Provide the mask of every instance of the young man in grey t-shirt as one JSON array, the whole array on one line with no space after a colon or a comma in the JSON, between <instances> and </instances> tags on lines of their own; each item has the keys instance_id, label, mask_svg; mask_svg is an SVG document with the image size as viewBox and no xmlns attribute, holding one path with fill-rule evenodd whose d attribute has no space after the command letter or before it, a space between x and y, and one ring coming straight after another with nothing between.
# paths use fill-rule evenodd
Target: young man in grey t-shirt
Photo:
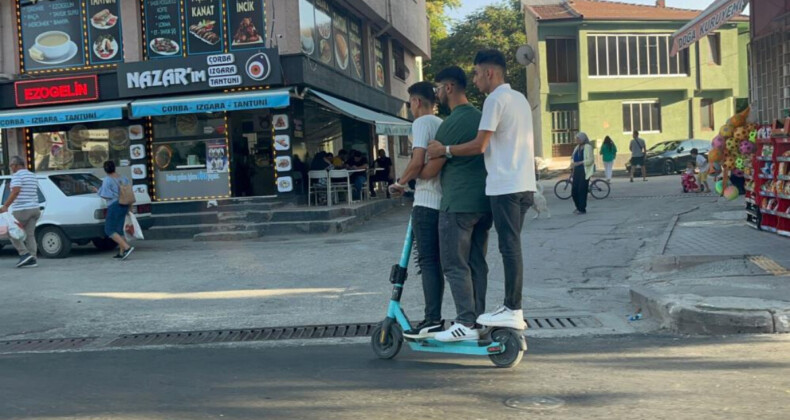
<instances>
[{"instance_id":1,"label":"young man in grey t-shirt","mask_svg":"<svg viewBox=\"0 0 790 420\"><path fill-rule=\"evenodd\" d=\"M634 178L635 169L640 166L642 175L644 181L647 181L646 174L645 158L646 156L646 144L645 140L640 138L638 130L634 130L633 134L633 138L630 143L630 149L632 157L631 161L630 182L633 182Z\"/></svg>"}]
</instances>

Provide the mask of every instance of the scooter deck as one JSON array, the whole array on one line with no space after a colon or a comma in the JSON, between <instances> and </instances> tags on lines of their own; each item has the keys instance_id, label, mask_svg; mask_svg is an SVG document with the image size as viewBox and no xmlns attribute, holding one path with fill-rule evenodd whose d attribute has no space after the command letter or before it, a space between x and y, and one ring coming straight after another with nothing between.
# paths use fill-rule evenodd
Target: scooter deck
<instances>
[{"instance_id":1,"label":"scooter deck","mask_svg":"<svg viewBox=\"0 0 790 420\"><path fill-rule=\"evenodd\" d=\"M443 342L433 339L422 339L418 340L406 340L413 351L431 352L440 353L449 353L484 356L501 353L506 350L505 345L497 342L493 342L486 340L473 340L454 342Z\"/></svg>"}]
</instances>

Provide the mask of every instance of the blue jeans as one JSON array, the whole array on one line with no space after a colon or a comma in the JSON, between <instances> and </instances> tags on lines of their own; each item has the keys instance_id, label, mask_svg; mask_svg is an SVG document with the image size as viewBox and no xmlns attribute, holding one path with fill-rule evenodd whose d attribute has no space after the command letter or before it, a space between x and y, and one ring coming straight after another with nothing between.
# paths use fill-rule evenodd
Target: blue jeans
<instances>
[{"instance_id":1,"label":"blue jeans","mask_svg":"<svg viewBox=\"0 0 790 420\"><path fill-rule=\"evenodd\" d=\"M115 234L117 234L123 237L124 235L124 225L126 216L129 211L129 206L120 205L118 201L114 201L108 206L104 232L108 238Z\"/></svg>"},{"instance_id":2,"label":"blue jeans","mask_svg":"<svg viewBox=\"0 0 790 420\"><path fill-rule=\"evenodd\" d=\"M367 179L365 175L358 175L352 179L353 189L352 199L356 200L360 200L365 181Z\"/></svg>"}]
</instances>

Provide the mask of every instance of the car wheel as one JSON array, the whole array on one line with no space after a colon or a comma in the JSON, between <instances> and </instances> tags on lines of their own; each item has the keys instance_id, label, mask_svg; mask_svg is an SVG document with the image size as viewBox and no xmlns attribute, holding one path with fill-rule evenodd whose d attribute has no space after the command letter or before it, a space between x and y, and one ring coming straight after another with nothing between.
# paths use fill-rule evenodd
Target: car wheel
<instances>
[{"instance_id":1,"label":"car wheel","mask_svg":"<svg viewBox=\"0 0 790 420\"><path fill-rule=\"evenodd\" d=\"M112 239L108 238L97 238L92 240L93 245L98 249L102 251L108 251L116 249L118 245Z\"/></svg>"},{"instance_id":2,"label":"car wheel","mask_svg":"<svg viewBox=\"0 0 790 420\"><path fill-rule=\"evenodd\" d=\"M674 162L671 160L667 160L664 162L663 169L663 174L666 175L670 175L675 174L675 170L676 171Z\"/></svg>"},{"instance_id":3,"label":"car wheel","mask_svg":"<svg viewBox=\"0 0 790 420\"><path fill-rule=\"evenodd\" d=\"M46 258L64 258L68 256L71 250L72 242L61 229L55 226L47 226L38 230L36 235L40 254Z\"/></svg>"}]
</instances>

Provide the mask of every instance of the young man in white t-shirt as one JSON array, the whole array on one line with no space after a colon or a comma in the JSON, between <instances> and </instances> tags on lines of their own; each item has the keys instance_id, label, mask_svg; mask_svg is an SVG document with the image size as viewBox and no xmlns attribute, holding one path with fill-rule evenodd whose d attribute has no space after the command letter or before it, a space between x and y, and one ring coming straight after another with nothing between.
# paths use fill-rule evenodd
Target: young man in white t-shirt
<instances>
[{"instance_id":1,"label":"young man in white t-shirt","mask_svg":"<svg viewBox=\"0 0 790 420\"><path fill-rule=\"evenodd\" d=\"M502 255L505 274L505 296L504 305L495 311L480 315L477 320L480 325L525 329L522 306L523 264L520 235L527 210L532 206L537 184L535 174L533 129L531 107L524 95L514 90L505 82L506 62L503 54L496 50L482 50L476 56L474 82L480 91L488 95L484 103L478 135L474 141L454 146L444 146L437 142L431 142L428 151L431 158L462 156L484 155L487 173L486 192L490 199L494 223L499 239L499 250Z\"/></svg>"},{"instance_id":2,"label":"young man in white t-shirt","mask_svg":"<svg viewBox=\"0 0 790 420\"><path fill-rule=\"evenodd\" d=\"M411 330L404 332L405 336L411 338L430 338L442 330L441 308L444 290L444 279L440 262L439 245L439 215L442 193L440 181L438 176L428 179L419 179L420 174L427 161L426 149L429 141L435 138L438 130L442 123L441 119L434 115L436 96L433 83L428 82L419 82L408 88L410 108L415 119L412 126L412 156L410 162L397 182L391 186L391 191L396 194L402 193L411 180L416 180L416 185L412 215L412 228L416 239L419 258L418 262L422 275L425 306L425 319Z\"/></svg>"}]
</instances>

